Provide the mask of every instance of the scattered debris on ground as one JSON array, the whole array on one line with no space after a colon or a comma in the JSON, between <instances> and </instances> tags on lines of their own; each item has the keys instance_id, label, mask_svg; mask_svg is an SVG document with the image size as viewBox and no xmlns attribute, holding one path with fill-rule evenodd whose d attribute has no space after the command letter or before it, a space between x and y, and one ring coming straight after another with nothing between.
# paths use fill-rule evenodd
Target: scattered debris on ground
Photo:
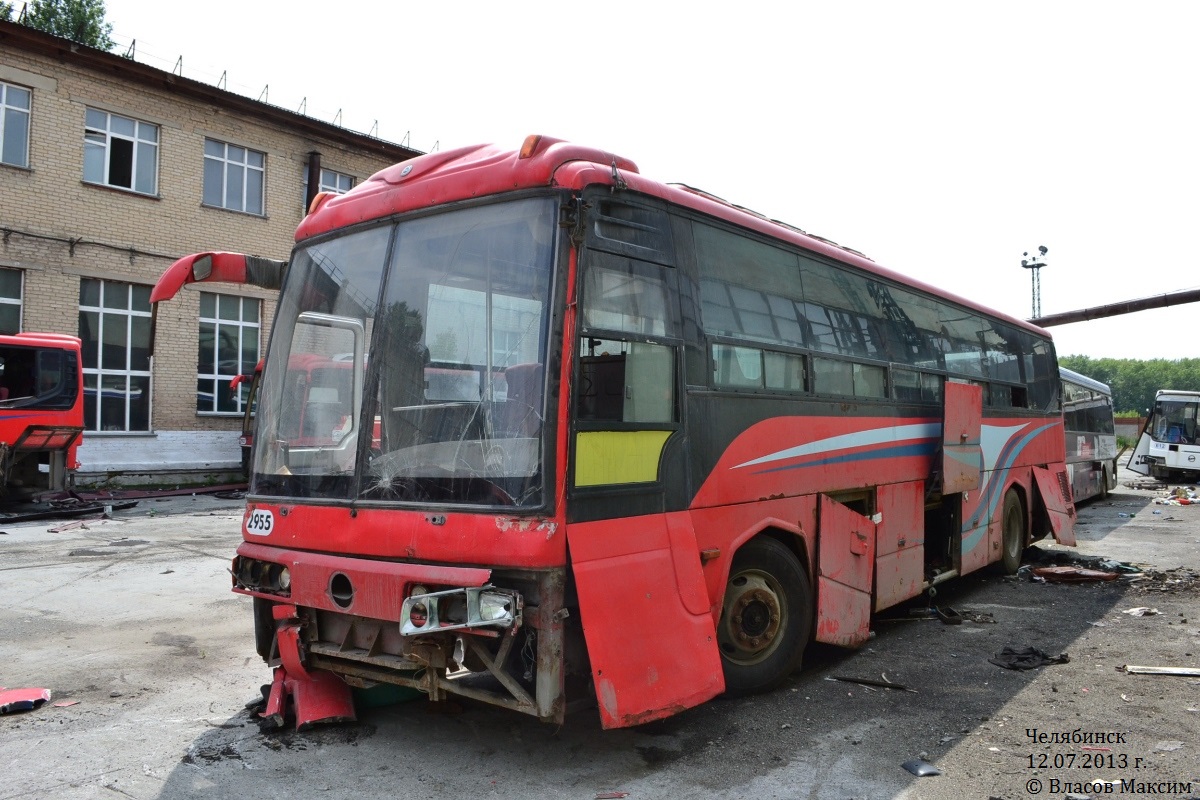
<instances>
[{"instance_id":1,"label":"scattered debris on ground","mask_svg":"<svg viewBox=\"0 0 1200 800\"><path fill-rule=\"evenodd\" d=\"M912 774L919 777L926 777L937 776L942 774L939 769L925 761L920 759L913 759L902 764L903 768Z\"/></svg>"},{"instance_id":2,"label":"scattered debris on ground","mask_svg":"<svg viewBox=\"0 0 1200 800\"><path fill-rule=\"evenodd\" d=\"M1168 667L1146 666L1126 665L1118 669L1120 669L1129 674L1163 675L1170 676L1200 677L1200 668L1180 667Z\"/></svg>"},{"instance_id":3,"label":"scattered debris on ground","mask_svg":"<svg viewBox=\"0 0 1200 800\"><path fill-rule=\"evenodd\" d=\"M1164 495L1154 499L1154 503L1160 505L1171 505L1180 506L1196 504L1200 504L1200 495L1194 487L1175 487L1168 490Z\"/></svg>"},{"instance_id":4,"label":"scattered debris on ground","mask_svg":"<svg viewBox=\"0 0 1200 800\"><path fill-rule=\"evenodd\" d=\"M1117 572L1105 571L1070 565L1057 565L1044 567L1036 567L1032 569L1032 575L1042 578L1048 582L1067 583L1073 583L1116 580L1119 576Z\"/></svg>"},{"instance_id":5,"label":"scattered debris on ground","mask_svg":"<svg viewBox=\"0 0 1200 800\"><path fill-rule=\"evenodd\" d=\"M1070 659L1068 653L1063 653L1056 657L1032 646L1017 648L1006 645L998 655L988 660L993 664L1008 669L1020 671L1029 670L1048 665L1069 663Z\"/></svg>"},{"instance_id":6,"label":"scattered debris on ground","mask_svg":"<svg viewBox=\"0 0 1200 800\"><path fill-rule=\"evenodd\" d=\"M44 688L30 688L8 689L0 688L0 714L6 714L16 712L34 710L51 699L51 691Z\"/></svg>"},{"instance_id":7,"label":"scattered debris on ground","mask_svg":"<svg viewBox=\"0 0 1200 800\"><path fill-rule=\"evenodd\" d=\"M1166 484L1154 477L1136 477L1131 481L1127 481L1121 484L1125 487L1131 489L1160 489L1169 488Z\"/></svg>"},{"instance_id":8,"label":"scattered debris on ground","mask_svg":"<svg viewBox=\"0 0 1200 800\"><path fill-rule=\"evenodd\" d=\"M882 680L844 676L827 676L825 680L853 683L869 687L876 687L913 693L917 693L917 690L911 688L901 684L891 682L884 675Z\"/></svg>"},{"instance_id":9,"label":"scattered debris on ground","mask_svg":"<svg viewBox=\"0 0 1200 800\"><path fill-rule=\"evenodd\" d=\"M1200 572L1186 568L1180 567L1166 570L1147 569L1140 573L1132 583L1132 588L1136 591L1146 593L1190 593L1200 591Z\"/></svg>"}]
</instances>

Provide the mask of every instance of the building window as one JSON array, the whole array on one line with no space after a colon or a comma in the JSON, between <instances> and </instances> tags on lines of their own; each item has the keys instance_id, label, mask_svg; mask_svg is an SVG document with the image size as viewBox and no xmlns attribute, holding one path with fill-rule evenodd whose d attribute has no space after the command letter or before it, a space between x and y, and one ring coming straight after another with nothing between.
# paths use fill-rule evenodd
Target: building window
<instances>
[{"instance_id":1,"label":"building window","mask_svg":"<svg viewBox=\"0 0 1200 800\"><path fill-rule=\"evenodd\" d=\"M85 395L85 429L92 431L148 431L150 427L150 286L83 278L80 284L79 319L79 335L82 341Z\"/></svg>"},{"instance_id":2,"label":"building window","mask_svg":"<svg viewBox=\"0 0 1200 800\"><path fill-rule=\"evenodd\" d=\"M23 274L20 270L0 269L0 334L6 335L19 333L21 329L22 303L22 290Z\"/></svg>"},{"instance_id":3,"label":"building window","mask_svg":"<svg viewBox=\"0 0 1200 800\"><path fill-rule=\"evenodd\" d=\"M31 94L29 89L0 82L0 163L21 167L28 167L28 158Z\"/></svg>"},{"instance_id":4,"label":"building window","mask_svg":"<svg viewBox=\"0 0 1200 800\"><path fill-rule=\"evenodd\" d=\"M265 163L265 154L245 148L210 139L205 139L203 204L258 215L263 215Z\"/></svg>"},{"instance_id":5,"label":"building window","mask_svg":"<svg viewBox=\"0 0 1200 800\"><path fill-rule=\"evenodd\" d=\"M327 192L340 195L349 191L355 185L353 176L322 168L320 174L319 192ZM308 172L305 168L302 179L303 187L302 194L303 198L308 198ZM307 211L307 207L303 210Z\"/></svg>"},{"instance_id":6,"label":"building window","mask_svg":"<svg viewBox=\"0 0 1200 800\"><path fill-rule=\"evenodd\" d=\"M322 169L321 171L319 191L326 192L331 192L337 194L344 194L350 190L354 184L354 179L352 176L336 172L332 170Z\"/></svg>"},{"instance_id":7,"label":"building window","mask_svg":"<svg viewBox=\"0 0 1200 800\"><path fill-rule=\"evenodd\" d=\"M245 381L236 395L230 392L230 382L237 374L252 375L259 359L260 301L255 299L201 292L197 384L197 411L201 413L242 413L248 398L249 381Z\"/></svg>"},{"instance_id":8,"label":"building window","mask_svg":"<svg viewBox=\"0 0 1200 800\"><path fill-rule=\"evenodd\" d=\"M110 113L88 108L85 115L84 182L132 190L143 194L156 195L159 131L158 126Z\"/></svg>"}]
</instances>

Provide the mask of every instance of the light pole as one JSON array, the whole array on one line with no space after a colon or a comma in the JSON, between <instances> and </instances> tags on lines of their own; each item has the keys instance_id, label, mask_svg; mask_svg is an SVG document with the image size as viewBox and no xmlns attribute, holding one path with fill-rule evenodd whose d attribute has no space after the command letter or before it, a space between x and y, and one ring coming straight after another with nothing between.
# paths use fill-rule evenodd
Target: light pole
<instances>
[{"instance_id":1,"label":"light pole","mask_svg":"<svg viewBox=\"0 0 1200 800\"><path fill-rule=\"evenodd\" d=\"M1023 253L1024 257L1021 262L1021 266L1032 271L1032 319L1038 319L1041 315L1040 286L1040 269L1046 265L1046 255L1049 249L1043 245L1038 247L1036 256L1031 257L1028 252Z\"/></svg>"}]
</instances>

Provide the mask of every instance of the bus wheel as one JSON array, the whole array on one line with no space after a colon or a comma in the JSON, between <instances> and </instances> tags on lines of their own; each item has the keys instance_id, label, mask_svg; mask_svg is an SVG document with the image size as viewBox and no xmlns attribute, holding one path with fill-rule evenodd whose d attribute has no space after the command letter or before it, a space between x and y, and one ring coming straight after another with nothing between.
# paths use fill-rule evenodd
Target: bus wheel
<instances>
[{"instance_id":1,"label":"bus wheel","mask_svg":"<svg viewBox=\"0 0 1200 800\"><path fill-rule=\"evenodd\" d=\"M1010 489L1005 496L1002 518L1002 555L1001 566L1004 574L1011 575L1017 572L1021 564L1021 558L1026 542L1026 525L1023 505L1016 491Z\"/></svg>"},{"instance_id":2,"label":"bus wheel","mask_svg":"<svg viewBox=\"0 0 1200 800\"><path fill-rule=\"evenodd\" d=\"M768 690L779 684L799 666L811 629L811 591L808 575L794 554L776 539L761 537L747 543L735 555L726 589L717 635L722 661L727 693L739 695Z\"/></svg>"},{"instance_id":3,"label":"bus wheel","mask_svg":"<svg viewBox=\"0 0 1200 800\"><path fill-rule=\"evenodd\" d=\"M1105 499L1109 496L1110 490L1110 472L1106 464L1102 469L1102 486L1099 495L1099 499Z\"/></svg>"}]
</instances>

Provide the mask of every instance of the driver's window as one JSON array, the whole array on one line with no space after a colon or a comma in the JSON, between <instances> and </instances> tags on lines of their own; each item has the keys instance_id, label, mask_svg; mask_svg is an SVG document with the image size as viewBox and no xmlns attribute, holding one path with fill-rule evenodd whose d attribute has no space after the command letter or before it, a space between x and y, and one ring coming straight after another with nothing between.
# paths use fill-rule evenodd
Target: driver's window
<instances>
[{"instance_id":1,"label":"driver's window","mask_svg":"<svg viewBox=\"0 0 1200 800\"><path fill-rule=\"evenodd\" d=\"M673 348L658 344L586 337L581 341L580 362L580 378L576 395L578 420L583 421L606 421L636 423L672 423L675 419L675 392Z\"/></svg>"}]
</instances>

